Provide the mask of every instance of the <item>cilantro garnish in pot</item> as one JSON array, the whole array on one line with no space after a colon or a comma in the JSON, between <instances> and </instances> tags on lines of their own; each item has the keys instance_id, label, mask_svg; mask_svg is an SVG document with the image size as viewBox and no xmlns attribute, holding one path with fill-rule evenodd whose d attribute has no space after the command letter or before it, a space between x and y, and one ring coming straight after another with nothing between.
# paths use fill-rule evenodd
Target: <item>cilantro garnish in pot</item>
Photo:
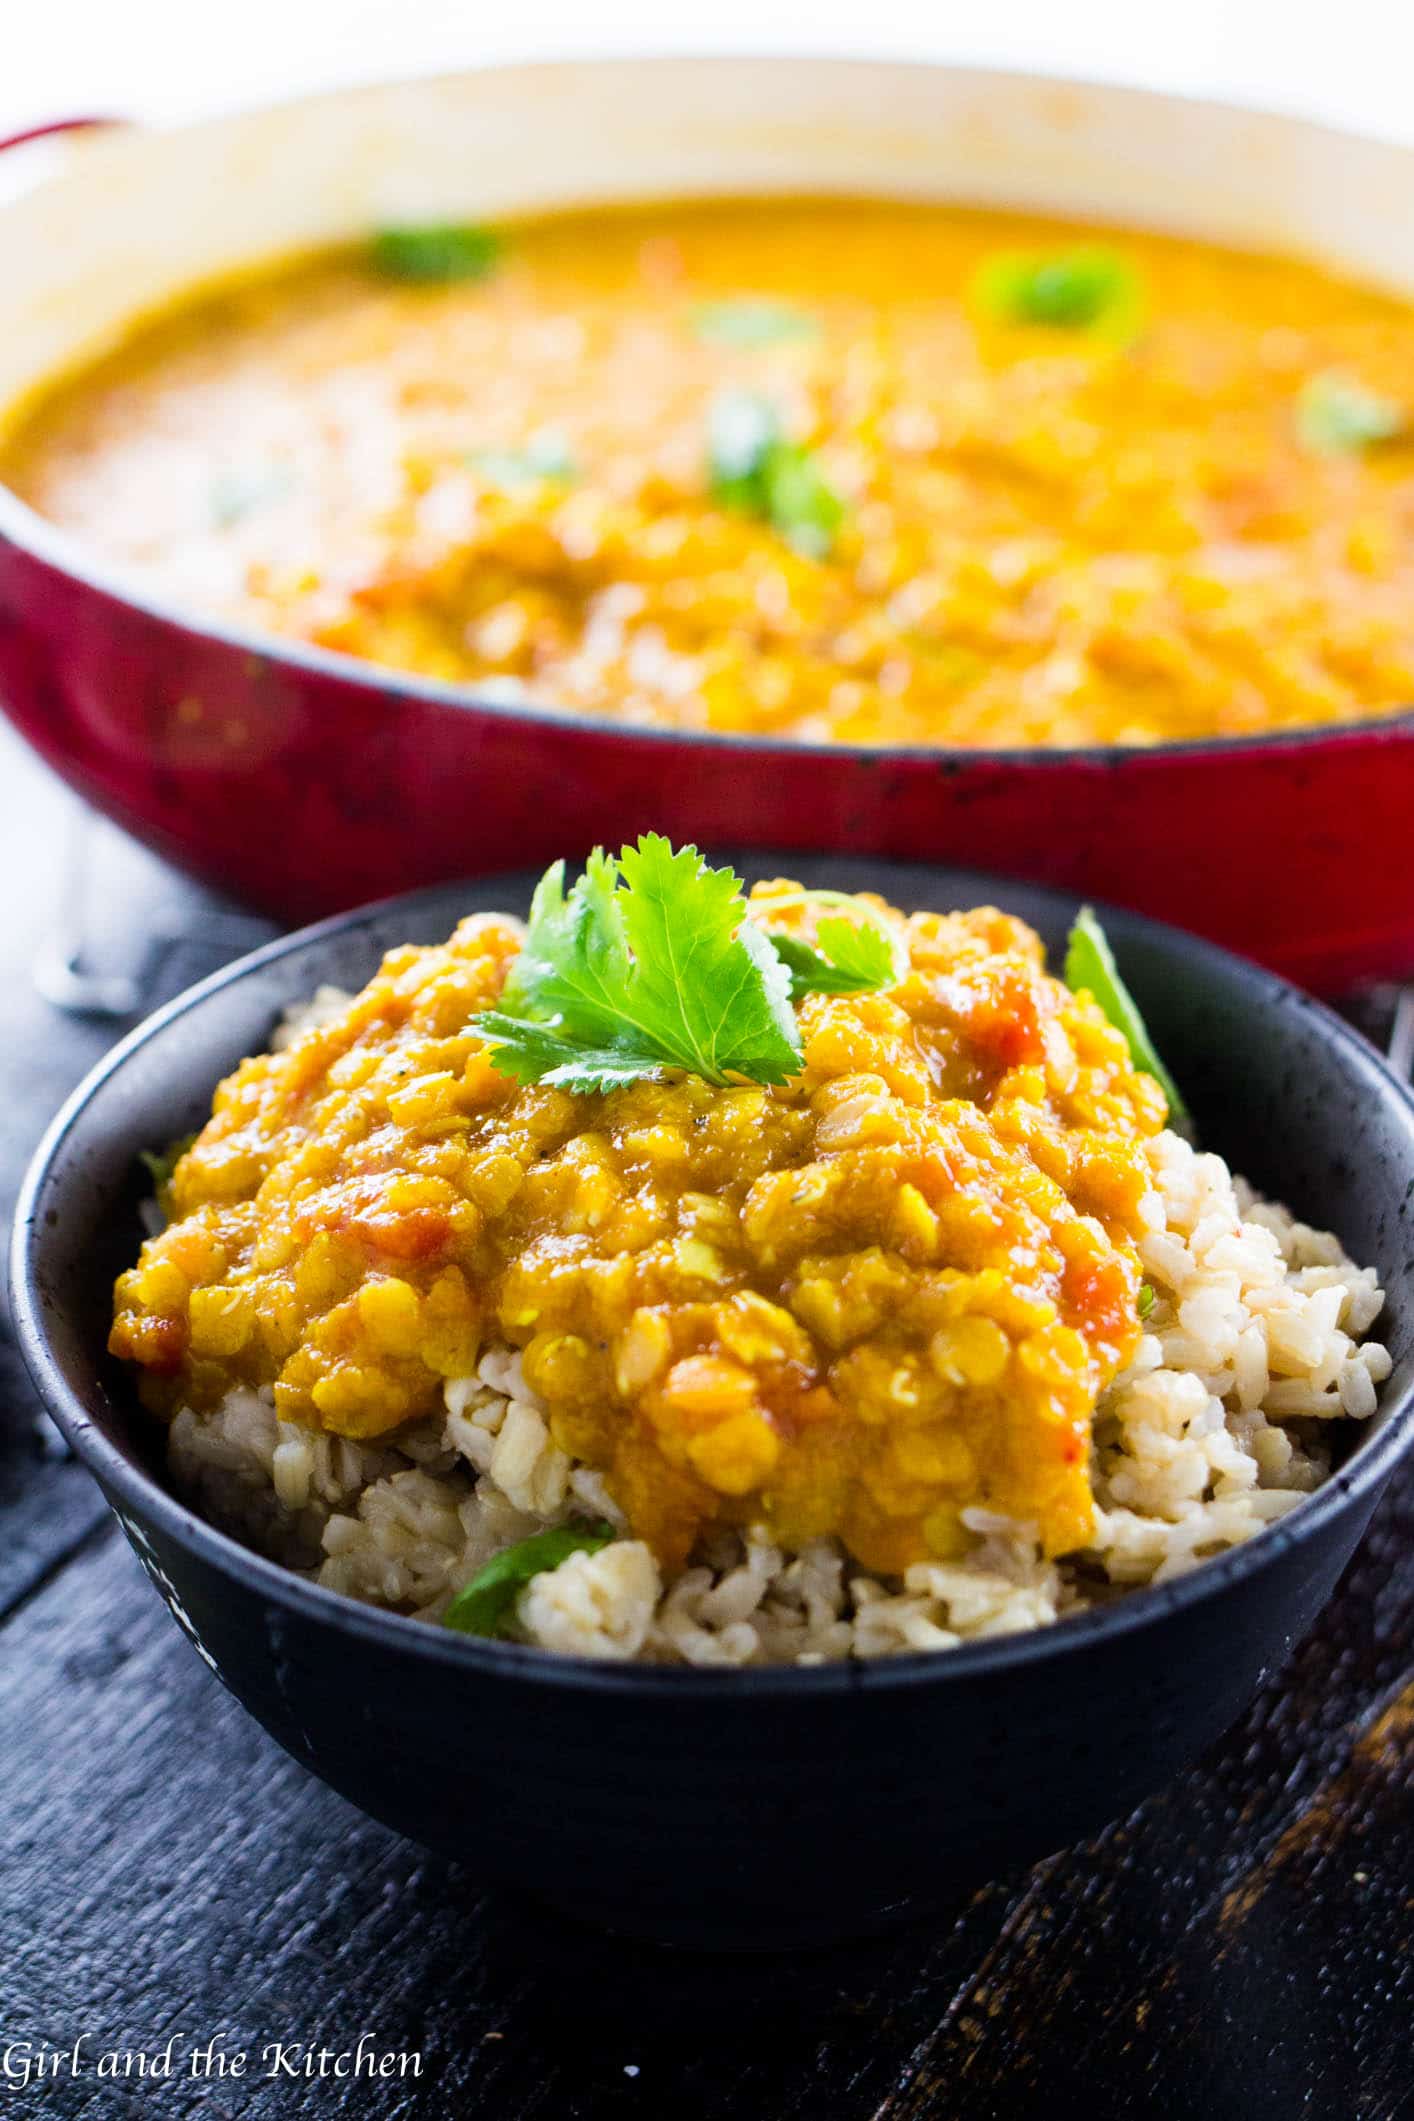
<instances>
[{"instance_id":1,"label":"cilantro garnish in pot","mask_svg":"<svg viewBox=\"0 0 1414 2121\"><path fill-rule=\"evenodd\" d=\"M721 394L711 405L708 424L708 463L713 497L721 506L765 520L799 551L814 559L828 556L844 516L843 502L829 485L811 449L785 439L779 413L770 400L750 393L733 391Z\"/></svg>"},{"instance_id":2,"label":"cilantro garnish in pot","mask_svg":"<svg viewBox=\"0 0 1414 2121\"><path fill-rule=\"evenodd\" d=\"M692 315L695 334L706 343L740 349L753 350L777 344L816 338L819 326L809 314L785 302L765 297L746 297L701 304Z\"/></svg>"},{"instance_id":3,"label":"cilantro garnish in pot","mask_svg":"<svg viewBox=\"0 0 1414 2121\"><path fill-rule=\"evenodd\" d=\"M442 222L437 223L388 225L375 233L370 247L373 266L387 277L425 284L443 284L486 278L499 260L502 242L493 230L474 224Z\"/></svg>"},{"instance_id":4,"label":"cilantro garnish in pot","mask_svg":"<svg viewBox=\"0 0 1414 2121\"><path fill-rule=\"evenodd\" d=\"M212 524L221 529L230 528L250 516L287 498L294 489L295 479L293 469L285 462L272 462L242 471L225 473L214 479L208 491L208 507Z\"/></svg>"},{"instance_id":5,"label":"cilantro garnish in pot","mask_svg":"<svg viewBox=\"0 0 1414 2121\"><path fill-rule=\"evenodd\" d=\"M1298 438L1307 449L1326 455L1357 454L1369 447L1401 438L1409 431L1409 418L1403 405L1335 372L1327 371L1309 378L1297 401L1296 419Z\"/></svg>"},{"instance_id":6,"label":"cilantro garnish in pot","mask_svg":"<svg viewBox=\"0 0 1414 2121\"><path fill-rule=\"evenodd\" d=\"M567 439L559 429L546 428L531 437L522 449L483 449L470 452L465 461L488 484L508 493L545 484L567 484L576 477L576 464Z\"/></svg>"},{"instance_id":7,"label":"cilantro garnish in pot","mask_svg":"<svg viewBox=\"0 0 1414 2121\"><path fill-rule=\"evenodd\" d=\"M1098 244L1050 254L999 253L984 261L973 284L977 303L985 314L1005 324L1047 327L1060 330L1098 332L1108 336L1130 337L1137 329L1143 313L1143 287L1135 267L1117 251Z\"/></svg>"},{"instance_id":8,"label":"cilantro garnish in pot","mask_svg":"<svg viewBox=\"0 0 1414 2121\"><path fill-rule=\"evenodd\" d=\"M664 837L650 833L615 857L597 849L568 893L563 862L547 870L533 898L526 940L495 1009L474 1020L497 1070L524 1084L542 1082L579 1092L607 1091L676 1067L719 1086L742 1081L779 1085L799 1071L803 1055L792 1002L807 992L856 992L889 985L897 976L892 943L880 926L832 917L821 920L815 945L766 932L749 917L740 879L729 869L713 869L691 845L675 851ZM804 893L785 904L849 903L846 894Z\"/></svg>"},{"instance_id":9,"label":"cilantro garnish in pot","mask_svg":"<svg viewBox=\"0 0 1414 2121\"><path fill-rule=\"evenodd\" d=\"M480 1638L505 1637L512 1623L518 1596L536 1575L557 1569L572 1553L595 1553L614 1539L611 1525L570 1525L544 1530L519 1541L493 1557L455 1595L443 1616L443 1626Z\"/></svg>"},{"instance_id":10,"label":"cilantro garnish in pot","mask_svg":"<svg viewBox=\"0 0 1414 2121\"><path fill-rule=\"evenodd\" d=\"M1172 1123L1183 1132L1191 1126L1188 1110L1171 1074L1159 1056L1139 1010L1119 972L1105 932L1092 909L1084 906L1071 929L1064 966L1064 980L1073 991L1088 991L1112 1026L1125 1035L1135 1067L1157 1079L1167 1099Z\"/></svg>"}]
</instances>

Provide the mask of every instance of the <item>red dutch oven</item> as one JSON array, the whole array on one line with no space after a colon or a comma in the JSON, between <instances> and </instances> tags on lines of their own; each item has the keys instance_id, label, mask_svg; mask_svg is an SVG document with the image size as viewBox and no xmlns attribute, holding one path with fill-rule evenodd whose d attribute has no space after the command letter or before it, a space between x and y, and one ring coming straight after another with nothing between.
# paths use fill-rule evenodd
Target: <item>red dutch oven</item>
<instances>
[{"instance_id":1,"label":"red dutch oven","mask_svg":"<svg viewBox=\"0 0 1414 2121\"><path fill-rule=\"evenodd\" d=\"M469 873L526 865L656 827L678 838L914 857L1005 871L1116 901L1206 934L1326 992L1414 970L1414 713L1330 730L1129 750L872 749L657 731L501 704L322 651L242 633L146 598L0 488L0 697L17 728L81 794L180 866L286 921L302 921L372 897ZM0 405L13 404L187 285L267 257L353 236L376 222L676 194L829 191L957 198L1179 228L1230 242L1319 253L1389 285L1414 289L1414 213L1391 212L1394 199L1414 203L1414 152L1280 117L1128 90L918 66L787 60L673 60L515 68L360 90L168 132L104 134L57 176L0 208L0 266L8 296Z\"/></svg>"}]
</instances>

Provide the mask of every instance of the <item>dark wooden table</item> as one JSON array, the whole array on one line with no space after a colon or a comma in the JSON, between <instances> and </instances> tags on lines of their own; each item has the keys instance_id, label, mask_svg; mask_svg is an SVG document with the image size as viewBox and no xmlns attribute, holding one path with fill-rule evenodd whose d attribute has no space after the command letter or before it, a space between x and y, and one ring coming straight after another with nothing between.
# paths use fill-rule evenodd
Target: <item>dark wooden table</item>
<instances>
[{"instance_id":1,"label":"dark wooden table","mask_svg":"<svg viewBox=\"0 0 1414 2121\"><path fill-rule=\"evenodd\" d=\"M0 1362L0 2041L68 2048L83 2033L85 2074L37 2081L1 2109L100 2120L131 2115L471 2117L809 2117L809 2121L956 2121L1064 2115L1391 2121L1414 2112L1414 1802L1414 1479L1391 1495L1321 1624L1228 1738L1190 1773L1094 1842L992 1883L941 1924L811 1957L717 1962L619 1943L539 1915L366 1821L283 1756L199 1662L154 1598L83 1471L60 1451L3 1337ZM0 1186L7 1217L21 1169L46 1119L114 1033L56 1015L29 986L30 961L54 920L69 800L0 733L0 859L6 1011L0 1049ZM135 971L148 1007L262 935L106 830L94 845L90 922L106 961ZM262 2049L353 2051L364 2033L378 2054L418 2054L422 2074L381 2080L263 2075ZM156 2057L173 2041L172 2079L97 2079L92 2067L105 2049ZM252 2056L245 2079L187 2075L192 2048L218 2036Z\"/></svg>"}]
</instances>

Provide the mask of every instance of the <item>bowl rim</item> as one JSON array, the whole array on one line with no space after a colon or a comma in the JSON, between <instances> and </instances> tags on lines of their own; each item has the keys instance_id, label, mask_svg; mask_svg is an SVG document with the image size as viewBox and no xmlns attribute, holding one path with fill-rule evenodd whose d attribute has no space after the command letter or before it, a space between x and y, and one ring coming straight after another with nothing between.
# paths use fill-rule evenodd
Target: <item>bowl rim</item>
<instances>
[{"instance_id":1,"label":"bowl rim","mask_svg":"<svg viewBox=\"0 0 1414 2121\"><path fill-rule=\"evenodd\" d=\"M393 1651L401 1648L494 1680L535 1680L569 1690L711 1698L816 1696L953 1683L1023 1668L1038 1660L1082 1654L1089 1642L1122 1636L1207 1602L1264 1571L1340 1515L1349 1501L1379 1490L1414 1440L1414 1365L1376 1433L1359 1438L1347 1460L1288 1513L1239 1544L1165 1583L1133 1587L1114 1600L1034 1629L933 1650L813 1666L701 1667L594 1661L540 1647L473 1638L327 1589L245 1546L182 1502L156 1475L132 1463L78 1401L50 1350L32 1251L40 1228L38 1206L53 1164L86 1109L155 1035L223 990L260 974L267 966L330 939L464 889L486 895L502 878L491 876L395 894L277 937L177 995L130 1031L84 1076L47 1128L26 1170L17 1201L8 1262L15 1339L41 1400L135 1545L145 1546L145 1517L214 1570L314 1621ZM1344 1049L1414 1135L1414 1090L1391 1073L1373 1046L1325 1005L1263 968L1173 926L1102 903L1098 908L1121 947L1127 939L1232 970L1272 1000L1291 994L1328 1040ZM976 871L869 859L880 867L931 867L985 891L1012 886L1066 914L1080 902L1068 893Z\"/></svg>"}]
</instances>

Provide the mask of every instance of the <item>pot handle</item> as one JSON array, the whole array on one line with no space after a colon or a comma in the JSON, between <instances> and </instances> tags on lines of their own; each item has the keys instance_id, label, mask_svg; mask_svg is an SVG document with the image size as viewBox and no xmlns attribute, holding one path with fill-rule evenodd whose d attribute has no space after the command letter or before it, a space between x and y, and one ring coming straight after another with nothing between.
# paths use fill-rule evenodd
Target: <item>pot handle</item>
<instances>
[{"instance_id":1,"label":"pot handle","mask_svg":"<svg viewBox=\"0 0 1414 2121\"><path fill-rule=\"evenodd\" d=\"M124 120L110 116L86 115L47 121L0 138L0 153L55 135L123 124Z\"/></svg>"}]
</instances>

